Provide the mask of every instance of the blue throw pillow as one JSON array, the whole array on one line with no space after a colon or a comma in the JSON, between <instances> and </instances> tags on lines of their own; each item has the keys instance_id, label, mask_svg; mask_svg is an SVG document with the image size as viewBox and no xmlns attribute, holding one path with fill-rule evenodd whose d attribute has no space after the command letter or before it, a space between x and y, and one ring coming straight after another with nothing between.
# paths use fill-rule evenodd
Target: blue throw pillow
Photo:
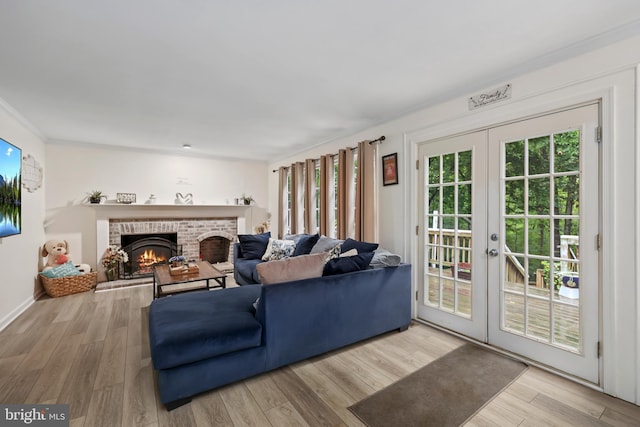
<instances>
[{"instance_id":1,"label":"blue throw pillow","mask_svg":"<svg viewBox=\"0 0 640 427\"><path fill-rule=\"evenodd\" d=\"M81 273L75 266L71 261L65 263L52 268L47 270L42 271L41 274L48 278L59 278L63 277L70 276L80 275Z\"/></svg>"},{"instance_id":2,"label":"blue throw pillow","mask_svg":"<svg viewBox=\"0 0 640 427\"><path fill-rule=\"evenodd\" d=\"M305 235L300 237L297 242L295 250L293 256L309 254L314 245L316 244L320 237L318 233L313 235Z\"/></svg>"},{"instance_id":3,"label":"blue throw pillow","mask_svg":"<svg viewBox=\"0 0 640 427\"><path fill-rule=\"evenodd\" d=\"M349 238L348 238L342 243L341 250L341 254L355 248L359 253L373 252L380 246L376 243L370 243L359 241Z\"/></svg>"},{"instance_id":4,"label":"blue throw pillow","mask_svg":"<svg viewBox=\"0 0 640 427\"><path fill-rule=\"evenodd\" d=\"M335 275L358 271L366 269L369 265L373 257L373 251L352 256L342 257L331 259L324 265L323 276Z\"/></svg>"},{"instance_id":5,"label":"blue throw pillow","mask_svg":"<svg viewBox=\"0 0 640 427\"><path fill-rule=\"evenodd\" d=\"M271 234L270 232L259 234L242 234L238 235L242 257L246 259L261 259L267 248Z\"/></svg>"}]
</instances>

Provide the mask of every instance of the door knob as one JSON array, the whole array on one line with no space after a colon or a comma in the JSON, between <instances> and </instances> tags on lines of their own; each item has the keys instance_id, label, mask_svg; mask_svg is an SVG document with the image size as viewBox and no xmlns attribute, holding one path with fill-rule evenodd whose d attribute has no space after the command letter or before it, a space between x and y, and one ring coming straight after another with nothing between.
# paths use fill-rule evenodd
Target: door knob
<instances>
[{"instance_id":1,"label":"door knob","mask_svg":"<svg viewBox=\"0 0 640 427\"><path fill-rule=\"evenodd\" d=\"M497 249L492 249L488 251L488 254L493 257L499 256L498 255L499 253Z\"/></svg>"}]
</instances>

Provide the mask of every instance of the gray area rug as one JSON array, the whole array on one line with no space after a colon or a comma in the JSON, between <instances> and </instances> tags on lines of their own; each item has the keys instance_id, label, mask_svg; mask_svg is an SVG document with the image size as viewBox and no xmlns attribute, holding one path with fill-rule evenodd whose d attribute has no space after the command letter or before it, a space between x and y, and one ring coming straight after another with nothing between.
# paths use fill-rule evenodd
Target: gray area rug
<instances>
[{"instance_id":1,"label":"gray area rug","mask_svg":"<svg viewBox=\"0 0 640 427\"><path fill-rule=\"evenodd\" d=\"M526 368L525 364L472 344L465 344L415 372L368 397L349 408L358 418L370 427L405 426L435 426L440 427L459 426L473 416L495 396L514 381Z\"/></svg>"}]
</instances>

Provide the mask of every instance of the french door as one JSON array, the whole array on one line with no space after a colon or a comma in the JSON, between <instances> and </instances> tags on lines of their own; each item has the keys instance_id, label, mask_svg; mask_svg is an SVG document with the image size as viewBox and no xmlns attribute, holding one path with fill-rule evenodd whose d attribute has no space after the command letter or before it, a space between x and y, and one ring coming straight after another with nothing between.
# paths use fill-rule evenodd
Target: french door
<instances>
[{"instance_id":1,"label":"french door","mask_svg":"<svg viewBox=\"0 0 640 427\"><path fill-rule=\"evenodd\" d=\"M419 147L420 164L419 201L421 208L420 272L418 317L433 323L595 383L599 382L598 353L599 321L599 260L597 248L599 226L598 147L596 136L599 115L597 103L485 130L426 143Z\"/></svg>"}]
</instances>

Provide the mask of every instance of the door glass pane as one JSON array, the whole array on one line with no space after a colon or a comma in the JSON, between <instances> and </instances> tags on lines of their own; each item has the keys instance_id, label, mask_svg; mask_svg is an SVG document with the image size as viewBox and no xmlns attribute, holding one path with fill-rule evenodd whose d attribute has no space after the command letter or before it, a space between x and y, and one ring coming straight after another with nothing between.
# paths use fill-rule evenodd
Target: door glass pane
<instances>
[{"instance_id":1,"label":"door glass pane","mask_svg":"<svg viewBox=\"0 0 640 427\"><path fill-rule=\"evenodd\" d=\"M464 184L458 186L458 214L471 214L471 184Z\"/></svg>"},{"instance_id":2,"label":"door glass pane","mask_svg":"<svg viewBox=\"0 0 640 427\"><path fill-rule=\"evenodd\" d=\"M579 205L578 201L579 193L579 183L578 174L573 174L575 175L562 176L554 178L554 205L557 212L564 215L579 215Z\"/></svg>"},{"instance_id":3,"label":"door glass pane","mask_svg":"<svg viewBox=\"0 0 640 427\"><path fill-rule=\"evenodd\" d=\"M472 181L472 153L469 149L469 151L458 152L458 169L459 181Z\"/></svg>"},{"instance_id":4,"label":"door glass pane","mask_svg":"<svg viewBox=\"0 0 640 427\"><path fill-rule=\"evenodd\" d=\"M528 191L529 195L528 200L529 208L528 210L529 214L542 215L548 215L550 212L550 183L549 178L528 179Z\"/></svg>"},{"instance_id":5,"label":"door glass pane","mask_svg":"<svg viewBox=\"0 0 640 427\"><path fill-rule=\"evenodd\" d=\"M442 186L441 192L442 190L442 214L455 214L455 186L453 185Z\"/></svg>"},{"instance_id":6,"label":"door glass pane","mask_svg":"<svg viewBox=\"0 0 640 427\"><path fill-rule=\"evenodd\" d=\"M429 166L425 180L425 196L429 210L425 218L428 230L425 240L425 252L428 257L425 273L425 283L428 288L425 293L425 304L466 318L471 317L472 285L471 281L472 263L472 190L471 173L472 151L468 150L430 157L424 160Z\"/></svg>"},{"instance_id":7,"label":"door glass pane","mask_svg":"<svg viewBox=\"0 0 640 427\"><path fill-rule=\"evenodd\" d=\"M554 320L553 341L558 344L572 348L577 348L580 343L580 334L579 327L580 321L578 304L554 304Z\"/></svg>"},{"instance_id":8,"label":"door glass pane","mask_svg":"<svg viewBox=\"0 0 640 427\"><path fill-rule=\"evenodd\" d=\"M534 337L543 339L548 341L550 337L550 305L549 301L536 298L527 298L527 334Z\"/></svg>"},{"instance_id":9,"label":"door glass pane","mask_svg":"<svg viewBox=\"0 0 640 427\"><path fill-rule=\"evenodd\" d=\"M525 198L525 179L518 179L516 180L510 180L505 182L505 215L512 215L524 213L525 206L524 202Z\"/></svg>"},{"instance_id":10,"label":"door glass pane","mask_svg":"<svg viewBox=\"0 0 640 427\"><path fill-rule=\"evenodd\" d=\"M505 289L518 292L523 293L528 282L527 275L524 264L524 257L518 257L513 255L505 256Z\"/></svg>"},{"instance_id":11,"label":"door glass pane","mask_svg":"<svg viewBox=\"0 0 640 427\"><path fill-rule=\"evenodd\" d=\"M552 135L554 138L554 168L555 172L563 172L578 171L580 162L580 133L577 129L572 131Z\"/></svg>"},{"instance_id":12,"label":"door glass pane","mask_svg":"<svg viewBox=\"0 0 640 427\"><path fill-rule=\"evenodd\" d=\"M450 183L455 181L456 174L455 171L455 161L456 157L455 153L450 153L452 154L447 154L442 156L442 183Z\"/></svg>"},{"instance_id":13,"label":"door glass pane","mask_svg":"<svg viewBox=\"0 0 640 427\"><path fill-rule=\"evenodd\" d=\"M529 225L528 230L528 253L532 255L540 255L548 257L550 256L550 223L549 219L529 219L528 222Z\"/></svg>"},{"instance_id":14,"label":"door glass pane","mask_svg":"<svg viewBox=\"0 0 640 427\"><path fill-rule=\"evenodd\" d=\"M546 174L550 173L550 155L549 157L550 139L548 135L543 137L535 138L528 140L528 165L529 175Z\"/></svg>"},{"instance_id":15,"label":"door glass pane","mask_svg":"<svg viewBox=\"0 0 640 427\"><path fill-rule=\"evenodd\" d=\"M506 251L510 253L514 253L525 254L525 222L524 218L507 218L505 221Z\"/></svg>"},{"instance_id":16,"label":"door glass pane","mask_svg":"<svg viewBox=\"0 0 640 427\"><path fill-rule=\"evenodd\" d=\"M501 221L505 247L503 261L502 300L503 314L502 329L575 352L581 352L579 316L580 308L579 284L580 256L579 246L580 172L580 130L566 132L503 143L502 187L505 191L501 198L503 217Z\"/></svg>"},{"instance_id":17,"label":"door glass pane","mask_svg":"<svg viewBox=\"0 0 640 427\"><path fill-rule=\"evenodd\" d=\"M428 175L427 180L428 184L438 184L440 181L440 156L436 156L428 158Z\"/></svg>"},{"instance_id":18,"label":"door glass pane","mask_svg":"<svg viewBox=\"0 0 640 427\"><path fill-rule=\"evenodd\" d=\"M511 293L505 293L503 302L504 324L503 329L521 334L525 333L524 308L524 297L525 296Z\"/></svg>"},{"instance_id":19,"label":"door glass pane","mask_svg":"<svg viewBox=\"0 0 640 427\"><path fill-rule=\"evenodd\" d=\"M525 160L524 151L525 144L524 141L515 141L505 144L505 176L508 177L524 176L524 158Z\"/></svg>"}]
</instances>

